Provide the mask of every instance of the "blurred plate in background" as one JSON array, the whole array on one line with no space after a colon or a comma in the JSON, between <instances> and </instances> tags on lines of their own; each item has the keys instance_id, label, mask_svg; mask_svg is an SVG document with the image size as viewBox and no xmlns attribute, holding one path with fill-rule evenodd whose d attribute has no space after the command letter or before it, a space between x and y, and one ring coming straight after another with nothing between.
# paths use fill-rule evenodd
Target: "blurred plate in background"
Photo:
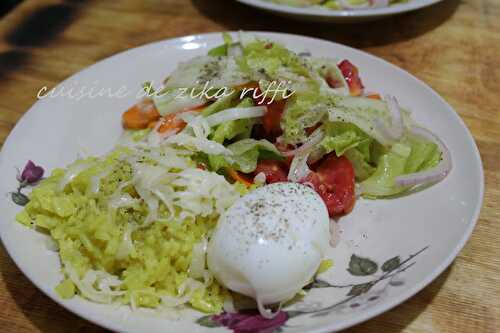
<instances>
[{"instance_id":1,"label":"blurred plate in background","mask_svg":"<svg viewBox=\"0 0 500 333\"><path fill-rule=\"evenodd\" d=\"M309 7L295 7L286 5L278 4L263 0L236 0L242 3L282 16L305 21L340 23L346 23L365 22L420 9L437 3L443 0L410 0L406 3L396 4L387 7L379 8L374 8L354 10L334 10L317 6Z\"/></svg>"}]
</instances>

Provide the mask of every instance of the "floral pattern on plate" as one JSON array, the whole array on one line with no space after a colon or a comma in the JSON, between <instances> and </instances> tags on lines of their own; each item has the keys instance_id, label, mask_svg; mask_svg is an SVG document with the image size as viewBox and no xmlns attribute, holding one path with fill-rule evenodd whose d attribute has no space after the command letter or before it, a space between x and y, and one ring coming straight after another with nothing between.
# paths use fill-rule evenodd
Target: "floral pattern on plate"
<instances>
[{"instance_id":1,"label":"floral pattern on plate","mask_svg":"<svg viewBox=\"0 0 500 333\"><path fill-rule=\"evenodd\" d=\"M33 161L29 160L25 166L22 171L18 171L16 178L19 184L15 192L10 193L12 201L16 204L20 206L24 206L29 202L29 198L21 191L26 187L36 185L43 177L44 173L44 169L40 166L36 165Z\"/></svg>"},{"instance_id":2,"label":"floral pattern on plate","mask_svg":"<svg viewBox=\"0 0 500 333\"><path fill-rule=\"evenodd\" d=\"M429 248L427 246L403 259L399 255L388 259L380 265L372 259L352 254L349 263L347 270L352 277L364 277L369 276L373 278L367 282L354 283L342 285L333 284L324 280L316 279L304 288L305 290L324 288L344 288L349 290L344 298L334 304L326 306L319 302L301 302L292 310L280 310L273 319L265 319L255 310L245 310L234 313L224 313L217 315L209 315L199 318L196 323L205 327L225 327L236 333L267 333L280 332L284 330L289 319L307 314L313 317L325 316L337 311L344 312L365 308L375 303L384 296L387 288L405 285L400 275L417 263L414 258ZM384 284L375 291L374 287Z\"/></svg>"}]
</instances>

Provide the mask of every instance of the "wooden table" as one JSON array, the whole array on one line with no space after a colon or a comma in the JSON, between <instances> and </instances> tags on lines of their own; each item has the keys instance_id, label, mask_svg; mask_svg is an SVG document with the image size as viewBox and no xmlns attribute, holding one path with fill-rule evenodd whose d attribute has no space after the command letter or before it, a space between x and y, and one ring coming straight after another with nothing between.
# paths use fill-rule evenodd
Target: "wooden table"
<instances>
[{"instance_id":1,"label":"wooden table","mask_svg":"<svg viewBox=\"0 0 500 333\"><path fill-rule=\"evenodd\" d=\"M153 41L195 33L240 29L288 32L323 38L365 50L400 66L429 84L457 110L474 135L483 159L487 184L484 207L478 224L470 240L452 266L428 287L402 305L368 322L347 331L352 333L425 332L500 332L500 224L500 212L496 205L500 203L500 47L500 0L447 0L433 7L376 22L357 25L322 25L295 22L269 15L229 0L171 0L69 1L31 0L25 1L0 21L0 142L4 141L18 119L36 100L36 92L43 86L51 87L81 69L115 53ZM57 305L34 287L22 274L6 254L0 247L0 332L99 332L103 330L73 315Z\"/></svg>"}]
</instances>

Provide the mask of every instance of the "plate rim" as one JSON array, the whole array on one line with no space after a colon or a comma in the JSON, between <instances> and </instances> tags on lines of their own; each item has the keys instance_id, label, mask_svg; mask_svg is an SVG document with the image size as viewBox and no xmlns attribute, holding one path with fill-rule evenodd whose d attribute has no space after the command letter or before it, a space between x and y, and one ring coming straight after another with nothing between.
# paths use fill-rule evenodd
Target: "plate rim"
<instances>
[{"instance_id":1,"label":"plate rim","mask_svg":"<svg viewBox=\"0 0 500 333\"><path fill-rule=\"evenodd\" d=\"M333 45L339 48L343 48L362 56L375 60L403 74L416 81L422 88L430 93L449 109L460 126L465 132L474 154L478 172L479 181L479 197L471 219L468 226L459 242L455 246L445 260L423 279L397 296L386 301L383 305L374 307L359 315L355 316L351 319L345 319L341 326L334 322L309 330L310 333L325 333L342 330L364 322L392 309L411 298L437 278L454 261L469 239L479 219L481 210L484 204L484 197L485 183L483 163L476 143L471 133L460 116L450 104L433 89L424 82L407 71L381 58L364 51L342 44L319 38L295 34L264 31L245 31L270 38L286 37L291 38L306 39ZM49 287L43 285L24 269L22 264L18 263L12 255L9 248L4 240L6 236L4 228L0 228L0 239L8 255L21 272L43 293L60 306L74 314L109 330L118 331L133 332L128 330L124 330L113 322L99 318L76 305L63 302ZM81 75L124 54L135 52L165 43L182 43L184 39L195 39L200 41L213 38L215 36L220 36L223 31L186 35L155 41L121 51L98 61L72 74L57 84L54 88L62 86L76 76ZM38 103L44 104L45 100L37 100L18 120L6 139L0 151L0 167L4 162L4 148L12 144L14 133L19 129L19 125L33 110ZM226 31L233 35L239 31Z\"/></svg>"},{"instance_id":2,"label":"plate rim","mask_svg":"<svg viewBox=\"0 0 500 333\"><path fill-rule=\"evenodd\" d=\"M281 14L284 14L296 16L304 16L318 18L373 18L383 16L394 15L416 10L436 4L445 0L410 0L408 3L400 4L393 6L360 10L333 10L324 8L310 7L297 7L281 4L277 4L261 0L235 0L252 7Z\"/></svg>"}]
</instances>

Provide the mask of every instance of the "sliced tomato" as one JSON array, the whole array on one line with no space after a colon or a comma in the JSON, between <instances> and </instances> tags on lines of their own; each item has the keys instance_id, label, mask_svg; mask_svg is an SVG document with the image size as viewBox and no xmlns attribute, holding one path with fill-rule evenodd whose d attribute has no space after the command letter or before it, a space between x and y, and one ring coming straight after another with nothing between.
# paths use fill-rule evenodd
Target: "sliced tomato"
<instances>
[{"instance_id":1,"label":"sliced tomato","mask_svg":"<svg viewBox=\"0 0 500 333\"><path fill-rule=\"evenodd\" d=\"M262 96L257 98L254 98L254 102L258 105L266 106L267 109L265 114L263 117L263 126L265 131L267 135L274 138L279 136L282 134L282 130L280 124L282 116L286 103L286 99L278 100L274 100L272 103L267 99L262 100ZM259 88L255 88L257 93L253 96L260 96L261 92Z\"/></svg>"},{"instance_id":2,"label":"sliced tomato","mask_svg":"<svg viewBox=\"0 0 500 333\"><path fill-rule=\"evenodd\" d=\"M282 117L286 103L286 100L282 99L284 100L275 101L267 106L267 110L263 117L263 125L265 130L269 135L278 137L282 134L282 130L280 125Z\"/></svg>"},{"instance_id":3,"label":"sliced tomato","mask_svg":"<svg viewBox=\"0 0 500 333\"><path fill-rule=\"evenodd\" d=\"M311 183L316 191L323 199L327 207L330 217L348 213L353 209L355 202L355 176L353 167L350 161L345 156L339 157L332 153L320 161L315 171L312 171L305 180L305 182Z\"/></svg>"},{"instance_id":4,"label":"sliced tomato","mask_svg":"<svg viewBox=\"0 0 500 333\"><path fill-rule=\"evenodd\" d=\"M360 78L357 67L347 60L342 60L338 65L338 66L342 73L349 87L350 93L353 96L359 96L362 94L364 87Z\"/></svg>"},{"instance_id":5,"label":"sliced tomato","mask_svg":"<svg viewBox=\"0 0 500 333\"><path fill-rule=\"evenodd\" d=\"M264 173L266 177L266 183L270 184L278 182L283 182L287 181L287 169L288 169L286 165L279 161L271 160L262 160L258 162L255 172L254 170L255 175L260 173Z\"/></svg>"}]
</instances>

